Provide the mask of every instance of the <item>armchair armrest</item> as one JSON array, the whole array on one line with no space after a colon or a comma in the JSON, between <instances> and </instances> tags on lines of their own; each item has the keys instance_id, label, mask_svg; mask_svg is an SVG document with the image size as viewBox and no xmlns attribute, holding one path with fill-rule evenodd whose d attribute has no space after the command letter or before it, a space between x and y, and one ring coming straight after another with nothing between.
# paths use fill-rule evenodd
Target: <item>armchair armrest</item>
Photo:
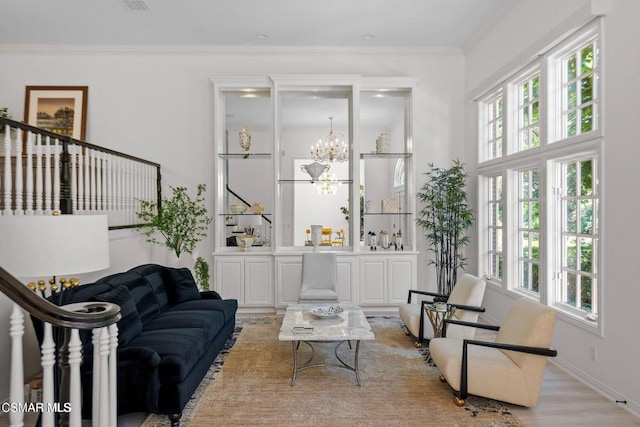
<instances>
[{"instance_id":1,"label":"armchair armrest","mask_svg":"<svg viewBox=\"0 0 640 427\"><path fill-rule=\"evenodd\" d=\"M471 311L478 312L485 312L486 310L484 307L467 305L459 304L448 304L458 309Z\"/></svg>"},{"instance_id":2,"label":"armchair armrest","mask_svg":"<svg viewBox=\"0 0 640 427\"><path fill-rule=\"evenodd\" d=\"M468 394L468 378L467 374L468 370L468 351L467 349L468 345L475 345L493 348L520 352L542 356L551 357L557 356L557 351L552 347L545 348L543 347L535 347L525 346L503 343L472 340L464 339L463 344L461 365L460 394L459 398L465 400Z\"/></svg>"},{"instance_id":3,"label":"armchair armrest","mask_svg":"<svg viewBox=\"0 0 640 427\"><path fill-rule=\"evenodd\" d=\"M449 323L464 326L496 331L500 330L500 326L493 325L473 322L461 321L453 319L444 319L443 322L442 337L446 337L447 326Z\"/></svg>"},{"instance_id":4,"label":"armchair armrest","mask_svg":"<svg viewBox=\"0 0 640 427\"><path fill-rule=\"evenodd\" d=\"M444 299L445 302L448 297L447 295L446 295L433 292L410 289L408 292L408 298L407 303L411 303L413 293L414 294L416 294L430 296L434 297L434 299L437 298Z\"/></svg>"}]
</instances>

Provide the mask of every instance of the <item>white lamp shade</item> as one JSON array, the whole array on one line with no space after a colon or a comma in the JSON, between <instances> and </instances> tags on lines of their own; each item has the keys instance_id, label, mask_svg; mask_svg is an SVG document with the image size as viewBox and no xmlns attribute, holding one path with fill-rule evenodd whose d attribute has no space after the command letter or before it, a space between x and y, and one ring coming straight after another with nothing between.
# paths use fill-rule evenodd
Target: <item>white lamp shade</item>
<instances>
[{"instance_id":1,"label":"white lamp shade","mask_svg":"<svg viewBox=\"0 0 640 427\"><path fill-rule=\"evenodd\" d=\"M0 216L0 266L16 277L47 277L85 273L101 270L109 267L109 245L108 224L107 215L60 215L56 216Z\"/></svg>"}]
</instances>

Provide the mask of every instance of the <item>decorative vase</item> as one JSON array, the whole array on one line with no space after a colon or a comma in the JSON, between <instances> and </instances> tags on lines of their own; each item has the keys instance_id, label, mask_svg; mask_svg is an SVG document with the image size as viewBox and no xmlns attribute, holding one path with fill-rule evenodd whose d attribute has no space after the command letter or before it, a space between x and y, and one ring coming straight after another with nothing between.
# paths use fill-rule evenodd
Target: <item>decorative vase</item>
<instances>
[{"instance_id":1,"label":"decorative vase","mask_svg":"<svg viewBox=\"0 0 640 427\"><path fill-rule=\"evenodd\" d=\"M390 238L388 234L382 234L380 237L380 243L383 249L388 249L390 246Z\"/></svg>"},{"instance_id":2,"label":"decorative vase","mask_svg":"<svg viewBox=\"0 0 640 427\"><path fill-rule=\"evenodd\" d=\"M249 152L251 145L252 137L250 134L246 125L243 125L239 133L239 142L242 149L243 149L245 153L245 157L249 156Z\"/></svg>"},{"instance_id":3,"label":"decorative vase","mask_svg":"<svg viewBox=\"0 0 640 427\"><path fill-rule=\"evenodd\" d=\"M247 251L249 247L253 245L253 237L247 235L243 235L241 236L236 236L236 242L241 251Z\"/></svg>"},{"instance_id":4,"label":"decorative vase","mask_svg":"<svg viewBox=\"0 0 640 427\"><path fill-rule=\"evenodd\" d=\"M321 225L311 225L311 241L314 248L314 251L318 251L319 246L321 242L322 236L322 230L323 226Z\"/></svg>"},{"instance_id":5,"label":"decorative vase","mask_svg":"<svg viewBox=\"0 0 640 427\"><path fill-rule=\"evenodd\" d=\"M390 151L390 145L389 134L385 132L384 132L379 135L379 136L376 141L376 149L377 153L389 153Z\"/></svg>"},{"instance_id":6,"label":"decorative vase","mask_svg":"<svg viewBox=\"0 0 640 427\"><path fill-rule=\"evenodd\" d=\"M372 247L376 247L377 245L377 236L374 234L373 234L369 236L369 245Z\"/></svg>"},{"instance_id":7,"label":"decorative vase","mask_svg":"<svg viewBox=\"0 0 640 427\"><path fill-rule=\"evenodd\" d=\"M330 165L324 165L318 162L314 162L307 165L301 165L301 171L309 174L312 181L316 181L322 173L326 172L330 169Z\"/></svg>"}]
</instances>

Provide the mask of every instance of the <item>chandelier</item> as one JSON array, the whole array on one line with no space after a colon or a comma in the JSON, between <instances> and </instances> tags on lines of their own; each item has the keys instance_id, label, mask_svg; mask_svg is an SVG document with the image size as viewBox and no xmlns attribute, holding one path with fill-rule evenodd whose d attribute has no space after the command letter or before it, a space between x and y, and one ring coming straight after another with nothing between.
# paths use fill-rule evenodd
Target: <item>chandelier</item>
<instances>
[{"instance_id":1,"label":"chandelier","mask_svg":"<svg viewBox=\"0 0 640 427\"><path fill-rule=\"evenodd\" d=\"M335 174L327 172L324 172L320 177L318 182L314 183L314 187L315 186L319 194L324 195L332 195L336 193L338 188L343 183L337 181Z\"/></svg>"},{"instance_id":2,"label":"chandelier","mask_svg":"<svg viewBox=\"0 0 640 427\"><path fill-rule=\"evenodd\" d=\"M311 154L314 161L321 162L343 162L348 160L348 149L347 145L344 141L340 141L338 137L333 132L332 121L334 117L329 117L331 125L330 132L324 139L324 142L321 138L315 146L311 146Z\"/></svg>"}]
</instances>

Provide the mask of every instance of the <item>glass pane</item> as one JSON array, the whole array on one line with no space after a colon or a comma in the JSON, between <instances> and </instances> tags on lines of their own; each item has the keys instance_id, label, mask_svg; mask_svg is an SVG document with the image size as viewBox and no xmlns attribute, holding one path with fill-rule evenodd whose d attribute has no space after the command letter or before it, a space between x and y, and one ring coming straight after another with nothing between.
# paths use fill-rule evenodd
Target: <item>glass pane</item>
<instances>
[{"instance_id":1,"label":"glass pane","mask_svg":"<svg viewBox=\"0 0 640 427\"><path fill-rule=\"evenodd\" d=\"M496 238L495 236L496 242L496 251L501 253L503 251L502 238L502 229L496 229Z\"/></svg>"},{"instance_id":2,"label":"glass pane","mask_svg":"<svg viewBox=\"0 0 640 427\"><path fill-rule=\"evenodd\" d=\"M534 232L530 233L531 255L531 259L535 260L539 260L539 233L535 233Z\"/></svg>"},{"instance_id":3,"label":"glass pane","mask_svg":"<svg viewBox=\"0 0 640 427\"><path fill-rule=\"evenodd\" d=\"M589 200L580 200L580 233L585 234L591 234L593 231L593 201L588 199Z\"/></svg>"},{"instance_id":4,"label":"glass pane","mask_svg":"<svg viewBox=\"0 0 640 427\"><path fill-rule=\"evenodd\" d=\"M581 132L588 132L594 129L593 113L593 106L589 105L581 110Z\"/></svg>"},{"instance_id":5,"label":"glass pane","mask_svg":"<svg viewBox=\"0 0 640 427\"><path fill-rule=\"evenodd\" d=\"M501 137L503 132L503 121L501 118L496 121L496 137Z\"/></svg>"},{"instance_id":6,"label":"glass pane","mask_svg":"<svg viewBox=\"0 0 640 427\"><path fill-rule=\"evenodd\" d=\"M588 76L584 77L581 81L581 103L584 103L593 100L593 73Z\"/></svg>"},{"instance_id":7,"label":"glass pane","mask_svg":"<svg viewBox=\"0 0 640 427\"><path fill-rule=\"evenodd\" d=\"M500 255L498 255L498 272L497 276L501 278L502 278L503 274L503 257L500 253Z\"/></svg>"},{"instance_id":8,"label":"glass pane","mask_svg":"<svg viewBox=\"0 0 640 427\"><path fill-rule=\"evenodd\" d=\"M573 110L568 112L567 117L567 125L566 132L568 137L577 135L576 134L577 128L577 114L575 110Z\"/></svg>"},{"instance_id":9,"label":"glass pane","mask_svg":"<svg viewBox=\"0 0 640 427\"><path fill-rule=\"evenodd\" d=\"M525 199L529 198L529 175L528 171L524 171L520 173L521 181L521 199Z\"/></svg>"},{"instance_id":10,"label":"glass pane","mask_svg":"<svg viewBox=\"0 0 640 427\"><path fill-rule=\"evenodd\" d=\"M521 111L521 122L522 126L528 126L529 124L529 106L524 106Z\"/></svg>"},{"instance_id":11,"label":"glass pane","mask_svg":"<svg viewBox=\"0 0 640 427\"><path fill-rule=\"evenodd\" d=\"M582 49L581 54L582 61L581 68L581 72L584 73L590 72L594 66L594 56L593 45L591 44Z\"/></svg>"},{"instance_id":12,"label":"glass pane","mask_svg":"<svg viewBox=\"0 0 640 427\"><path fill-rule=\"evenodd\" d=\"M539 130L538 126L536 126L531 128L531 138L532 144L531 142L532 147L536 147L540 146Z\"/></svg>"},{"instance_id":13,"label":"glass pane","mask_svg":"<svg viewBox=\"0 0 640 427\"><path fill-rule=\"evenodd\" d=\"M530 228L533 229L538 229L539 227L539 203L537 202L530 202Z\"/></svg>"},{"instance_id":14,"label":"glass pane","mask_svg":"<svg viewBox=\"0 0 640 427\"><path fill-rule=\"evenodd\" d=\"M567 273L566 294L566 303L575 306L576 302L577 286L577 275L573 273Z\"/></svg>"},{"instance_id":15,"label":"glass pane","mask_svg":"<svg viewBox=\"0 0 640 427\"><path fill-rule=\"evenodd\" d=\"M532 81L532 97L533 99L537 99L539 95L539 78L537 75Z\"/></svg>"},{"instance_id":16,"label":"glass pane","mask_svg":"<svg viewBox=\"0 0 640 427\"><path fill-rule=\"evenodd\" d=\"M531 181L532 179L531 188L531 198L538 198L539 180L539 171L536 169L531 171Z\"/></svg>"},{"instance_id":17,"label":"glass pane","mask_svg":"<svg viewBox=\"0 0 640 427\"><path fill-rule=\"evenodd\" d=\"M576 60L575 55L572 55L567 61L566 65L567 79L571 80L575 79L577 75L576 70Z\"/></svg>"},{"instance_id":18,"label":"glass pane","mask_svg":"<svg viewBox=\"0 0 640 427\"><path fill-rule=\"evenodd\" d=\"M496 252L497 250L497 229L493 228L491 228L489 234L489 250L492 251Z\"/></svg>"},{"instance_id":19,"label":"glass pane","mask_svg":"<svg viewBox=\"0 0 640 427\"><path fill-rule=\"evenodd\" d=\"M539 119L539 101L538 103L537 101L532 104L532 109L531 122L533 123L537 123Z\"/></svg>"},{"instance_id":20,"label":"glass pane","mask_svg":"<svg viewBox=\"0 0 640 427\"><path fill-rule=\"evenodd\" d=\"M529 263L525 262L521 262L522 274L522 280L521 287L526 289L530 289L529 268Z\"/></svg>"},{"instance_id":21,"label":"glass pane","mask_svg":"<svg viewBox=\"0 0 640 427\"><path fill-rule=\"evenodd\" d=\"M536 264L531 264L531 276L532 274L531 281L531 290L534 292L538 293L539 291L539 266Z\"/></svg>"},{"instance_id":22,"label":"glass pane","mask_svg":"<svg viewBox=\"0 0 640 427\"><path fill-rule=\"evenodd\" d=\"M567 103L568 109L577 107L577 87L576 83L571 83L567 88Z\"/></svg>"},{"instance_id":23,"label":"glass pane","mask_svg":"<svg viewBox=\"0 0 640 427\"><path fill-rule=\"evenodd\" d=\"M530 210L529 204L528 202L522 202L521 205L521 228L530 228L530 218L529 213L530 215L529 208Z\"/></svg>"},{"instance_id":24,"label":"glass pane","mask_svg":"<svg viewBox=\"0 0 640 427\"><path fill-rule=\"evenodd\" d=\"M593 254L593 239L587 238L580 238L580 270L584 272L593 273L592 268L593 262L592 258Z\"/></svg>"},{"instance_id":25,"label":"glass pane","mask_svg":"<svg viewBox=\"0 0 640 427\"><path fill-rule=\"evenodd\" d=\"M522 258L527 259L529 258L530 251L529 250L529 233L527 232L521 232L521 254Z\"/></svg>"},{"instance_id":26,"label":"glass pane","mask_svg":"<svg viewBox=\"0 0 640 427\"><path fill-rule=\"evenodd\" d=\"M566 175L565 179L566 185L566 194L569 196L575 196L576 194L577 170L576 163L571 163L566 164Z\"/></svg>"},{"instance_id":27,"label":"glass pane","mask_svg":"<svg viewBox=\"0 0 640 427\"><path fill-rule=\"evenodd\" d=\"M529 82L527 82L522 85L521 94L521 104L523 104L529 101Z\"/></svg>"},{"instance_id":28,"label":"glass pane","mask_svg":"<svg viewBox=\"0 0 640 427\"><path fill-rule=\"evenodd\" d=\"M580 162L581 176L581 189L580 194L584 196L593 194L593 190L592 183L593 179L592 160Z\"/></svg>"},{"instance_id":29,"label":"glass pane","mask_svg":"<svg viewBox=\"0 0 640 427\"><path fill-rule=\"evenodd\" d=\"M520 132L520 148L522 149L526 149L530 148L529 136L529 132L528 129L525 129Z\"/></svg>"},{"instance_id":30,"label":"glass pane","mask_svg":"<svg viewBox=\"0 0 640 427\"><path fill-rule=\"evenodd\" d=\"M589 312L592 311L593 289L592 278L587 276L581 276L581 308Z\"/></svg>"},{"instance_id":31,"label":"glass pane","mask_svg":"<svg viewBox=\"0 0 640 427\"><path fill-rule=\"evenodd\" d=\"M503 222L503 208L502 203L498 203L497 206L497 220L496 225L498 226L502 226Z\"/></svg>"},{"instance_id":32,"label":"glass pane","mask_svg":"<svg viewBox=\"0 0 640 427\"><path fill-rule=\"evenodd\" d=\"M497 210L498 208L496 203L491 203L489 207L489 224L492 225L496 225L497 223Z\"/></svg>"},{"instance_id":33,"label":"glass pane","mask_svg":"<svg viewBox=\"0 0 640 427\"><path fill-rule=\"evenodd\" d=\"M577 200L564 200L565 209L564 207L566 220L565 227L565 232L573 233L577 232Z\"/></svg>"},{"instance_id":34,"label":"glass pane","mask_svg":"<svg viewBox=\"0 0 640 427\"><path fill-rule=\"evenodd\" d=\"M565 248L566 258L564 261L567 268L577 270L577 239L572 236L566 236L564 239L564 244Z\"/></svg>"}]
</instances>

